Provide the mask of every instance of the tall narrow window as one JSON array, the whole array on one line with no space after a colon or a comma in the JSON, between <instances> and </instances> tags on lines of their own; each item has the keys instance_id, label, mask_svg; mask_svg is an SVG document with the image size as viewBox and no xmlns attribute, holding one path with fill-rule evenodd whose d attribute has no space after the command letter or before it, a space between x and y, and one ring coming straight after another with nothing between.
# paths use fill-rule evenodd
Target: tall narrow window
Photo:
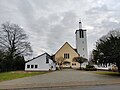
<instances>
[{"instance_id":1,"label":"tall narrow window","mask_svg":"<svg viewBox=\"0 0 120 90\"><path fill-rule=\"evenodd\" d=\"M79 31L80 37L80 38L84 38L84 31L82 30Z\"/></svg>"},{"instance_id":2,"label":"tall narrow window","mask_svg":"<svg viewBox=\"0 0 120 90\"><path fill-rule=\"evenodd\" d=\"M84 38L84 31L82 31L82 36L80 37Z\"/></svg>"},{"instance_id":3,"label":"tall narrow window","mask_svg":"<svg viewBox=\"0 0 120 90\"><path fill-rule=\"evenodd\" d=\"M80 38L84 38L84 31L82 30L79 31L80 37Z\"/></svg>"},{"instance_id":4,"label":"tall narrow window","mask_svg":"<svg viewBox=\"0 0 120 90\"><path fill-rule=\"evenodd\" d=\"M81 31L79 31L80 39L81 37Z\"/></svg>"},{"instance_id":5,"label":"tall narrow window","mask_svg":"<svg viewBox=\"0 0 120 90\"><path fill-rule=\"evenodd\" d=\"M69 59L69 55L68 53L68 57Z\"/></svg>"},{"instance_id":6,"label":"tall narrow window","mask_svg":"<svg viewBox=\"0 0 120 90\"><path fill-rule=\"evenodd\" d=\"M49 63L49 58L50 57L46 56L46 63Z\"/></svg>"},{"instance_id":7,"label":"tall narrow window","mask_svg":"<svg viewBox=\"0 0 120 90\"><path fill-rule=\"evenodd\" d=\"M64 58L66 58L66 54L64 54Z\"/></svg>"}]
</instances>

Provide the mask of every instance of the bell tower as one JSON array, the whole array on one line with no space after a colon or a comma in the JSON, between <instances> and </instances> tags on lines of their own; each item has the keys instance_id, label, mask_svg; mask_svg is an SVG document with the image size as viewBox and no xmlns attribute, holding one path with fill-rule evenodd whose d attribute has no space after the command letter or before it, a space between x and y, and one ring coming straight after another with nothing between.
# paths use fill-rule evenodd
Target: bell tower
<instances>
[{"instance_id":1,"label":"bell tower","mask_svg":"<svg viewBox=\"0 0 120 90\"><path fill-rule=\"evenodd\" d=\"M75 35L76 33L76 47L77 51L80 55L80 56L88 59L87 45L87 39L86 34L86 30L83 30L82 27L82 23L80 19L79 24L79 28L80 29L76 30Z\"/></svg>"}]
</instances>

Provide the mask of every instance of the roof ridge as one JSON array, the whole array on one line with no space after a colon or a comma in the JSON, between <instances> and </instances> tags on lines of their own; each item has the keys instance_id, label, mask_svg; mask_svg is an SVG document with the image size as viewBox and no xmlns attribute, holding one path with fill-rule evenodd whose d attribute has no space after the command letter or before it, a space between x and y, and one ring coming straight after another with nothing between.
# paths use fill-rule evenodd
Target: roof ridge
<instances>
[{"instance_id":1,"label":"roof ridge","mask_svg":"<svg viewBox=\"0 0 120 90\"><path fill-rule=\"evenodd\" d=\"M29 62L45 54L50 55L46 52L42 54L32 58L33 59L31 59L25 62Z\"/></svg>"},{"instance_id":2,"label":"roof ridge","mask_svg":"<svg viewBox=\"0 0 120 90\"><path fill-rule=\"evenodd\" d=\"M73 47L67 42L65 42L57 51L54 55L58 53L62 48L63 47L67 44L79 55L79 53L75 51Z\"/></svg>"}]
</instances>

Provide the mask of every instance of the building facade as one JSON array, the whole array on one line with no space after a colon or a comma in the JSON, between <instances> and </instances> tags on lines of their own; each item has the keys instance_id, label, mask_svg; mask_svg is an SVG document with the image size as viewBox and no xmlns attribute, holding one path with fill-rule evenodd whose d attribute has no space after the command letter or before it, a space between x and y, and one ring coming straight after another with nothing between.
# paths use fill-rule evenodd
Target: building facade
<instances>
[{"instance_id":1,"label":"building facade","mask_svg":"<svg viewBox=\"0 0 120 90\"><path fill-rule=\"evenodd\" d=\"M62 67L65 68L79 68L80 66L81 65L77 62L74 62L73 58L74 60L74 57L79 57L79 55L73 47L72 49L72 46L67 42L55 53L54 57L55 55L55 60L57 64L61 64ZM61 63L59 63L59 62L60 62Z\"/></svg>"},{"instance_id":2,"label":"building facade","mask_svg":"<svg viewBox=\"0 0 120 90\"><path fill-rule=\"evenodd\" d=\"M54 61L52 60L50 55L46 53L40 55L39 56L32 59L28 61L25 65L25 71L48 71L53 70L51 71L56 70L56 65Z\"/></svg>"},{"instance_id":3,"label":"building facade","mask_svg":"<svg viewBox=\"0 0 120 90\"><path fill-rule=\"evenodd\" d=\"M76 30L75 35L76 33L76 49L75 49L67 42L53 55L54 59L56 62L53 61L53 57L52 59L51 56L49 54L45 53L35 58L32 58L34 59L28 61L25 66L25 70L28 71L43 71L56 70L56 63L58 67L59 66L62 66L64 68L80 68L80 63L79 63L75 61L74 60L75 57L82 57L88 59L87 47L87 43L86 30L83 30L82 28L82 24L83 23L79 22L79 28L80 29ZM88 63L89 62L86 62L81 65L81 66L85 68Z\"/></svg>"}]
</instances>

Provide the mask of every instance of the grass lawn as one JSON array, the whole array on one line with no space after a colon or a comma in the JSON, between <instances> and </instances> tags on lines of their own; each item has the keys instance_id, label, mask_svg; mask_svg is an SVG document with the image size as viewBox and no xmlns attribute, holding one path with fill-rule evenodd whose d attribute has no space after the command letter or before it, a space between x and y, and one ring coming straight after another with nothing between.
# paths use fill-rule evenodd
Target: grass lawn
<instances>
[{"instance_id":1,"label":"grass lawn","mask_svg":"<svg viewBox=\"0 0 120 90\"><path fill-rule=\"evenodd\" d=\"M97 71L94 73L98 74L107 75L116 76L120 76L120 73L116 72L108 71Z\"/></svg>"},{"instance_id":2,"label":"grass lawn","mask_svg":"<svg viewBox=\"0 0 120 90\"><path fill-rule=\"evenodd\" d=\"M12 71L10 72L6 72L0 73L0 82L3 81L15 79L20 78L32 76L37 75L48 73L49 72L32 72L18 71Z\"/></svg>"}]
</instances>

